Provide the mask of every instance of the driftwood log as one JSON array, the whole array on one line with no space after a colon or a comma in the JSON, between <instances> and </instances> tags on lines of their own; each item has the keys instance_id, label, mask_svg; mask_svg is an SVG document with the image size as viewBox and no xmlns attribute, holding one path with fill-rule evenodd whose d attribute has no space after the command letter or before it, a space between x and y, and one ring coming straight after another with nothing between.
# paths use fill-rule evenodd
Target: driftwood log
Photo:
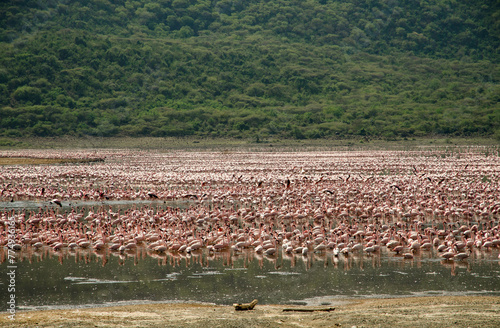
<instances>
[{"instance_id":1,"label":"driftwood log","mask_svg":"<svg viewBox=\"0 0 500 328\"><path fill-rule=\"evenodd\" d=\"M331 307L329 308L287 308L283 309L283 312L293 312L291 311L300 312L308 312L323 311L328 312L333 311L336 309Z\"/></svg>"},{"instance_id":2,"label":"driftwood log","mask_svg":"<svg viewBox=\"0 0 500 328\"><path fill-rule=\"evenodd\" d=\"M233 304L233 307L234 305L236 311L253 310L253 309L258 302L257 298L256 300L255 298L251 303L243 303Z\"/></svg>"}]
</instances>

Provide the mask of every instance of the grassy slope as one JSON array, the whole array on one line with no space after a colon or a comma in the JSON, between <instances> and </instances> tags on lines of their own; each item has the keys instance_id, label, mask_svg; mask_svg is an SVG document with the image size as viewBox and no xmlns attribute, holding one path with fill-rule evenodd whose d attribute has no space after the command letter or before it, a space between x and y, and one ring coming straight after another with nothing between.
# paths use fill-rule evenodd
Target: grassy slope
<instances>
[{"instance_id":1,"label":"grassy slope","mask_svg":"<svg viewBox=\"0 0 500 328\"><path fill-rule=\"evenodd\" d=\"M72 3L21 1L15 6L3 3L0 56L0 134L6 137L67 135L104 137L115 136L163 136L233 137L257 140L281 138L310 139L325 137L343 138L357 136L392 139L425 136L500 136L500 72L498 64L498 2L457 2L440 0L418 3L411 2L357 1L269 1L142 1L112 2L96 0Z\"/></svg>"}]
</instances>

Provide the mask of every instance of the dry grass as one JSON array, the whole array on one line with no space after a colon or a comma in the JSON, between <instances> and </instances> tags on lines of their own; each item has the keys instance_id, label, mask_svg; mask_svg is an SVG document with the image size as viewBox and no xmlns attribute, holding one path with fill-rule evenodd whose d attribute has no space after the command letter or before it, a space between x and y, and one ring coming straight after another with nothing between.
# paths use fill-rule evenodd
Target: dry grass
<instances>
[{"instance_id":1,"label":"dry grass","mask_svg":"<svg viewBox=\"0 0 500 328\"><path fill-rule=\"evenodd\" d=\"M360 149L375 150L379 149L390 150L400 150L415 149L423 147L464 147L473 145L490 146L496 147L500 144L499 140L484 138L435 138L401 139L389 141L381 139L368 139L364 138L352 139L312 139L304 140L282 139L265 139L258 143L251 139L208 138L190 137L140 137L136 138L128 137L113 137L109 138L89 137L82 138L66 137L56 138L35 138L9 139L8 143L0 144L0 149L66 149L70 148L87 149L119 148L124 149L167 149L200 150L213 150L241 148L246 149L259 149L270 150L274 148L285 148L289 150L309 148L307 149Z\"/></svg>"}]
</instances>

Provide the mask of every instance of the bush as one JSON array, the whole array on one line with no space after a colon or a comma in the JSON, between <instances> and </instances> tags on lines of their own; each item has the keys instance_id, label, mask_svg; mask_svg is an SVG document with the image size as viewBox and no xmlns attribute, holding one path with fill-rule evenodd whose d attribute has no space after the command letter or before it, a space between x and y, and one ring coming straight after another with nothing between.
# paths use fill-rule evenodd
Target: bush
<instances>
[{"instance_id":1,"label":"bush","mask_svg":"<svg viewBox=\"0 0 500 328\"><path fill-rule=\"evenodd\" d=\"M30 104L29 103L36 105L41 103L42 97L42 93L40 89L38 88L26 86L22 86L18 88L12 93L12 100L15 102Z\"/></svg>"}]
</instances>

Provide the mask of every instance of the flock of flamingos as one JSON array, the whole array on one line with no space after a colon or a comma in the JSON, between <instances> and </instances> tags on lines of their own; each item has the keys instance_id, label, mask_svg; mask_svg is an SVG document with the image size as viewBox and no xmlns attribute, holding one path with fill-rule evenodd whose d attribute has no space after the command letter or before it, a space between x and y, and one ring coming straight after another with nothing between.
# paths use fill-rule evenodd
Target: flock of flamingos
<instances>
[{"instance_id":1,"label":"flock of flamingos","mask_svg":"<svg viewBox=\"0 0 500 328\"><path fill-rule=\"evenodd\" d=\"M424 252L431 252L445 261L464 261L475 252L500 252L500 151L477 147L467 147L453 150L435 149L412 151L199 151L147 151L125 150L69 151L0 151L1 157L78 158L98 158L104 161L47 165L20 165L0 166L0 241L2 248L16 251L48 249L55 252L65 250L86 249L124 253L143 248L152 254L181 253L187 254L204 250L211 253L249 251L271 257L281 253L299 256L327 252L333 256L348 257L352 254L375 254L383 250L403 260L410 260ZM8 207L9 202L29 201L36 204L39 209L23 209ZM128 208L113 210L112 204L125 201L135 203ZM9 235L9 227L15 227L15 235Z\"/></svg>"}]
</instances>

